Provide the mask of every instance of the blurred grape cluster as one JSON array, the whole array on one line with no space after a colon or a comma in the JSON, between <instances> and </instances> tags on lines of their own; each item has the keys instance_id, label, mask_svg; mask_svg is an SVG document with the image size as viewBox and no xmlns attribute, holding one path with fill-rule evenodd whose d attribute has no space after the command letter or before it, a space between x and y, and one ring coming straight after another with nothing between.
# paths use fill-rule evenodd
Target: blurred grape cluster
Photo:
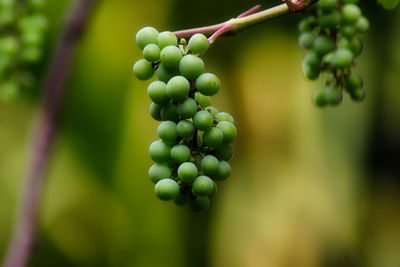
<instances>
[{"instance_id":1,"label":"blurred grape cluster","mask_svg":"<svg viewBox=\"0 0 400 267\"><path fill-rule=\"evenodd\" d=\"M6 99L11 99L16 97L22 88L28 88L33 85L35 79L29 70L32 64L40 60L42 56L42 45L44 38L44 34L48 24L47 18L40 12L45 2L44 0L27 0L23 1L13 0L0 0L0 95Z\"/></svg>"}]
</instances>

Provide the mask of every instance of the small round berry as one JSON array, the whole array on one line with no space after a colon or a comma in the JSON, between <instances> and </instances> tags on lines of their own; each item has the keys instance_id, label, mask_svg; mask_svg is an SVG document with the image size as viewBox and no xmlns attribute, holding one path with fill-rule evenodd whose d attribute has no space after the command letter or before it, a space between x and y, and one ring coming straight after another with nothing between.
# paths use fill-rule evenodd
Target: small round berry
<instances>
[{"instance_id":1,"label":"small round berry","mask_svg":"<svg viewBox=\"0 0 400 267\"><path fill-rule=\"evenodd\" d=\"M165 178L170 178L171 176L171 170L169 166L165 164L156 163L150 167L148 175L149 175L150 180L154 183L156 183L161 180Z\"/></svg>"},{"instance_id":2,"label":"small round berry","mask_svg":"<svg viewBox=\"0 0 400 267\"><path fill-rule=\"evenodd\" d=\"M166 121L172 121L176 122L179 120L179 116L177 112L177 107L175 104L171 103L161 107L160 114L161 120Z\"/></svg>"},{"instance_id":3,"label":"small round berry","mask_svg":"<svg viewBox=\"0 0 400 267\"><path fill-rule=\"evenodd\" d=\"M204 73L197 78L196 83L196 87L201 94L208 96L212 96L216 94L217 94L220 89L220 82L219 78L215 75L211 73Z\"/></svg>"},{"instance_id":4,"label":"small round berry","mask_svg":"<svg viewBox=\"0 0 400 267\"><path fill-rule=\"evenodd\" d=\"M194 127L192 123L188 121L184 120L182 120L178 122L177 127L177 132L178 136L183 137L181 138L186 138L192 136L194 132Z\"/></svg>"},{"instance_id":5,"label":"small round berry","mask_svg":"<svg viewBox=\"0 0 400 267\"><path fill-rule=\"evenodd\" d=\"M165 32L161 32L158 36L158 45L160 49L162 49L167 46L177 46L178 42L177 43L177 38L175 34L169 31L163 31Z\"/></svg>"},{"instance_id":6,"label":"small round berry","mask_svg":"<svg viewBox=\"0 0 400 267\"><path fill-rule=\"evenodd\" d=\"M201 161L200 166L203 173L207 175L211 175L211 176L217 173L219 166L219 162L217 158L215 156L211 155L206 155Z\"/></svg>"},{"instance_id":7,"label":"small round berry","mask_svg":"<svg viewBox=\"0 0 400 267\"><path fill-rule=\"evenodd\" d=\"M198 174L198 170L195 164L194 164L190 162L184 162L178 167L177 174L181 181L186 182L193 182L195 178L196 178Z\"/></svg>"},{"instance_id":8,"label":"small round berry","mask_svg":"<svg viewBox=\"0 0 400 267\"><path fill-rule=\"evenodd\" d=\"M171 158L176 162L181 163L185 162L189 160L191 156L191 152L189 148L185 145L181 144L179 144L172 147L171 152Z\"/></svg>"},{"instance_id":9,"label":"small round berry","mask_svg":"<svg viewBox=\"0 0 400 267\"><path fill-rule=\"evenodd\" d=\"M200 33L193 35L189 40L189 41L188 45L190 50L195 54L204 54L207 50L209 48L209 44L208 40L206 36Z\"/></svg>"},{"instance_id":10,"label":"small round berry","mask_svg":"<svg viewBox=\"0 0 400 267\"><path fill-rule=\"evenodd\" d=\"M235 138L237 134L237 131L234 125L231 123L227 121L221 121L215 126L222 131L223 135L223 143L226 144L231 143Z\"/></svg>"},{"instance_id":11,"label":"small round berry","mask_svg":"<svg viewBox=\"0 0 400 267\"><path fill-rule=\"evenodd\" d=\"M158 126L157 133L158 137L160 137L163 141L168 142L172 142L176 141L177 137L178 137L176 127L177 129L177 125L175 122L171 121L164 121Z\"/></svg>"},{"instance_id":12,"label":"small round berry","mask_svg":"<svg viewBox=\"0 0 400 267\"><path fill-rule=\"evenodd\" d=\"M211 104L211 100L209 96L206 96L200 93L201 92L196 92L195 95L195 100L200 106L204 108L210 106Z\"/></svg>"},{"instance_id":13,"label":"small round berry","mask_svg":"<svg viewBox=\"0 0 400 267\"><path fill-rule=\"evenodd\" d=\"M144 58L150 62L156 62L160 57L160 48L155 44L149 44L144 48L143 53Z\"/></svg>"},{"instance_id":14,"label":"small round berry","mask_svg":"<svg viewBox=\"0 0 400 267\"><path fill-rule=\"evenodd\" d=\"M204 71L204 63L201 58L190 54L183 57L179 64L179 70L181 74L185 77L190 80L194 80L200 76Z\"/></svg>"},{"instance_id":15,"label":"small round berry","mask_svg":"<svg viewBox=\"0 0 400 267\"><path fill-rule=\"evenodd\" d=\"M149 110L150 115L156 120L159 121L161 121L161 116L160 114L161 110L161 106L155 103L151 103Z\"/></svg>"},{"instance_id":16,"label":"small round berry","mask_svg":"<svg viewBox=\"0 0 400 267\"><path fill-rule=\"evenodd\" d=\"M216 151L216 155L219 160L223 160L227 161L232 159L234 155L234 149L232 144L223 144L223 145L217 148Z\"/></svg>"},{"instance_id":17,"label":"small round berry","mask_svg":"<svg viewBox=\"0 0 400 267\"><path fill-rule=\"evenodd\" d=\"M234 119L229 113L225 112L220 112L215 115L215 119L218 121L228 121L232 123L233 125L234 123Z\"/></svg>"},{"instance_id":18,"label":"small round berry","mask_svg":"<svg viewBox=\"0 0 400 267\"><path fill-rule=\"evenodd\" d=\"M224 137L223 133L219 128L213 127L208 131L206 133L205 131L202 138L205 145L211 148L215 148L220 146L222 143Z\"/></svg>"},{"instance_id":19,"label":"small round berry","mask_svg":"<svg viewBox=\"0 0 400 267\"><path fill-rule=\"evenodd\" d=\"M151 99L154 103L162 105L167 104L170 100L170 99L167 94L166 89L166 85L164 82L160 81L154 81L148 86L147 91L148 94Z\"/></svg>"},{"instance_id":20,"label":"small round berry","mask_svg":"<svg viewBox=\"0 0 400 267\"><path fill-rule=\"evenodd\" d=\"M220 161L217 173L214 177L217 180L221 181L226 179L230 176L231 172L231 168L230 164L226 161Z\"/></svg>"},{"instance_id":21,"label":"small round berry","mask_svg":"<svg viewBox=\"0 0 400 267\"><path fill-rule=\"evenodd\" d=\"M178 102L181 102L186 99L189 93L190 89L190 84L188 80L185 77L181 76L176 76L174 77L168 81L166 89L167 91L168 96L172 99Z\"/></svg>"},{"instance_id":22,"label":"small round berry","mask_svg":"<svg viewBox=\"0 0 400 267\"><path fill-rule=\"evenodd\" d=\"M171 147L165 143L161 140L157 140L150 145L149 150L149 154L152 160L156 161L154 162L162 163L168 161L170 158L170 153Z\"/></svg>"},{"instance_id":23,"label":"small round berry","mask_svg":"<svg viewBox=\"0 0 400 267\"><path fill-rule=\"evenodd\" d=\"M148 44L157 44L158 42L157 40L159 33L155 28L151 27L145 27L138 31L138 32L136 35L136 42L140 49L144 49Z\"/></svg>"},{"instance_id":24,"label":"small round berry","mask_svg":"<svg viewBox=\"0 0 400 267\"><path fill-rule=\"evenodd\" d=\"M184 119L192 118L196 113L197 111L197 104L194 99L190 98L188 98L183 101L183 102L178 104L177 109L178 114Z\"/></svg>"},{"instance_id":25,"label":"small round berry","mask_svg":"<svg viewBox=\"0 0 400 267\"><path fill-rule=\"evenodd\" d=\"M144 59L140 59L134 64L133 71L136 76L139 80L147 80L151 78L153 76L154 70L152 66L151 62L148 61Z\"/></svg>"},{"instance_id":26,"label":"small round berry","mask_svg":"<svg viewBox=\"0 0 400 267\"><path fill-rule=\"evenodd\" d=\"M205 176L198 176L194 181L192 185L192 189L193 193L197 196L210 196L214 189L214 183L209 177Z\"/></svg>"},{"instance_id":27,"label":"small round berry","mask_svg":"<svg viewBox=\"0 0 400 267\"><path fill-rule=\"evenodd\" d=\"M169 46L164 47L161 51L160 58L163 65L168 68L173 68L178 67L180 60L181 62L182 57L182 53L180 49L178 47L169 45L171 46Z\"/></svg>"},{"instance_id":28,"label":"small round berry","mask_svg":"<svg viewBox=\"0 0 400 267\"><path fill-rule=\"evenodd\" d=\"M213 124L213 116L208 111L204 111L204 110L196 113L193 119L193 123L195 127L196 128L203 131L207 131L210 130Z\"/></svg>"},{"instance_id":29,"label":"small round berry","mask_svg":"<svg viewBox=\"0 0 400 267\"><path fill-rule=\"evenodd\" d=\"M320 107L324 107L328 105L327 95L326 90L325 88L316 90L313 96L313 101L316 105Z\"/></svg>"},{"instance_id":30,"label":"small round berry","mask_svg":"<svg viewBox=\"0 0 400 267\"><path fill-rule=\"evenodd\" d=\"M155 186L155 193L159 199L166 201L176 198L180 191L179 186L177 182L169 178L165 179L163 179L158 182Z\"/></svg>"}]
</instances>

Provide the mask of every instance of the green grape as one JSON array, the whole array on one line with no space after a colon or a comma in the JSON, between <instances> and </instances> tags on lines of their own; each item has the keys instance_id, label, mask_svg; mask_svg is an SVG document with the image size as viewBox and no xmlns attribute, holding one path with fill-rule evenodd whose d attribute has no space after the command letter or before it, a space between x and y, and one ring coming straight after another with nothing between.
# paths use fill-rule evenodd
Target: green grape
<instances>
[{"instance_id":1,"label":"green grape","mask_svg":"<svg viewBox=\"0 0 400 267\"><path fill-rule=\"evenodd\" d=\"M169 45L163 48L160 55L161 63L167 68L174 68L178 67L180 62L182 58L182 53L180 49L178 47Z\"/></svg>"},{"instance_id":2,"label":"green grape","mask_svg":"<svg viewBox=\"0 0 400 267\"><path fill-rule=\"evenodd\" d=\"M333 40L329 37L325 35L323 35L317 37L314 42L313 47L316 52L321 55L325 54L333 50L334 50L334 44Z\"/></svg>"},{"instance_id":3,"label":"green grape","mask_svg":"<svg viewBox=\"0 0 400 267\"><path fill-rule=\"evenodd\" d=\"M204 54L207 50L209 47L209 43L207 37L200 33L196 34L194 34L189 40L189 41L188 45L190 50L195 54Z\"/></svg>"},{"instance_id":4,"label":"green grape","mask_svg":"<svg viewBox=\"0 0 400 267\"><path fill-rule=\"evenodd\" d=\"M167 46L177 46L178 43L177 38L175 34L169 31L163 31L165 32L161 32L158 36L158 45L160 49L162 49Z\"/></svg>"},{"instance_id":5,"label":"green grape","mask_svg":"<svg viewBox=\"0 0 400 267\"><path fill-rule=\"evenodd\" d=\"M313 96L313 101L316 105L320 107L324 107L328 105L327 94L325 89L320 89L316 90Z\"/></svg>"},{"instance_id":6,"label":"green grape","mask_svg":"<svg viewBox=\"0 0 400 267\"><path fill-rule=\"evenodd\" d=\"M166 142L172 142L176 141L177 137L178 137L176 127L177 129L177 125L175 122L171 121L164 121L159 125L157 130L157 134L159 138Z\"/></svg>"},{"instance_id":7,"label":"green grape","mask_svg":"<svg viewBox=\"0 0 400 267\"><path fill-rule=\"evenodd\" d=\"M370 24L368 19L362 16L358 19L358 20L355 27L358 34L363 34L367 33L370 27Z\"/></svg>"},{"instance_id":8,"label":"green grape","mask_svg":"<svg viewBox=\"0 0 400 267\"><path fill-rule=\"evenodd\" d=\"M149 111L150 114L155 120L160 121L161 121L161 116L160 114L161 110L161 106L155 103L151 103Z\"/></svg>"},{"instance_id":9,"label":"green grape","mask_svg":"<svg viewBox=\"0 0 400 267\"><path fill-rule=\"evenodd\" d=\"M180 191L179 186L177 182L169 178L165 179L163 179L158 182L155 186L155 193L159 199L166 201L171 200L177 197Z\"/></svg>"},{"instance_id":10,"label":"green grape","mask_svg":"<svg viewBox=\"0 0 400 267\"><path fill-rule=\"evenodd\" d=\"M205 110L212 114L213 117L215 117L218 113L219 112L216 108L212 106L209 106L205 108Z\"/></svg>"},{"instance_id":11,"label":"green grape","mask_svg":"<svg viewBox=\"0 0 400 267\"><path fill-rule=\"evenodd\" d=\"M183 57L179 64L179 70L181 74L185 77L190 80L194 80L200 76L204 71L204 65L203 61L198 57L190 54Z\"/></svg>"},{"instance_id":12,"label":"green grape","mask_svg":"<svg viewBox=\"0 0 400 267\"><path fill-rule=\"evenodd\" d=\"M160 114L161 120L166 121L172 121L176 122L179 120L179 116L177 112L177 107L175 104L171 103L161 107Z\"/></svg>"},{"instance_id":13,"label":"green grape","mask_svg":"<svg viewBox=\"0 0 400 267\"><path fill-rule=\"evenodd\" d=\"M175 204L179 206L183 206L187 204L189 202L189 198L188 194L180 192L174 199L175 200L173 200Z\"/></svg>"},{"instance_id":14,"label":"green grape","mask_svg":"<svg viewBox=\"0 0 400 267\"><path fill-rule=\"evenodd\" d=\"M363 84L363 82L359 75L354 74L350 74L352 75L347 76L345 80L345 86L348 91L351 92L356 90L362 88Z\"/></svg>"},{"instance_id":15,"label":"green grape","mask_svg":"<svg viewBox=\"0 0 400 267\"><path fill-rule=\"evenodd\" d=\"M299 26L298 28L300 32L312 31L315 27L317 24L317 20L315 16L308 16L300 21Z\"/></svg>"},{"instance_id":16,"label":"green grape","mask_svg":"<svg viewBox=\"0 0 400 267\"><path fill-rule=\"evenodd\" d=\"M193 182L197 176L198 174L198 170L195 164L194 164L190 162L184 162L178 167L177 174L181 181L186 182Z\"/></svg>"},{"instance_id":17,"label":"green grape","mask_svg":"<svg viewBox=\"0 0 400 267\"><path fill-rule=\"evenodd\" d=\"M345 4L342 9L342 18L344 23L348 24L352 24L356 23L361 16L361 11L359 7L357 5L353 4Z\"/></svg>"},{"instance_id":18,"label":"green grape","mask_svg":"<svg viewBox=\"0 0 400 267\"><path fill-rule=\"evenodd\" d=\"M344 25L346 26L342 26L340 33L342 33L340 34L347 38L350 39L355 35L356 31L355 27L352 25Z\"/></svg>"},{"instance_id":19,"label":"green grape","mask_svg":"<svg viewBox=\"0 0 400 267\"><path fill-rule=\"evenodd\" d=\"M163 64L160 64L157 70L157 76L160 81L162 81L166 83L172 78L175 76L179 75L179 70L176 68L169 69L171 68L165 68Z\"/></svg>"},{"instance_id":20,"label":"green grape","mask_svg":"<svg viewBox=\"0 0 400 267\"><path fill-rule=\"evenodd\" d=\"M148 86L147 91L148 94L152 101L157 104L163 105L169 103L170 99L167 94L166 89L166 85L164 82L160 81L154 81Z\"/></svg>"},{"instance_id":21,"label":"green grape","mask_svg":"<svg viewBox=\"0 0 400 267\"><path fill-rule=\"evenodd\" d=\"M235 138L237 134L237 131L234 125L231 123L227 121L221 121L215 126L222 131L223 135L223 143L226 144L231 143Z\"/></svg>"},{"instance_id":22,"label":"green grape","mask_svg":"<svg viewBox=\"0 0 400 267\"><path fill-rule=\"evenodd\" d=\"M218 191L218 187L216 183L214 181L214 187L212 192L209 197L212 198L213 198L217 195Z\"/></svg>"},{"instance_id":23,"label":"green grape","mask_svg":"<svg viewBox=\"0 0 400 267\"><path fill-rule=\"evenodd\" d=\"M211 104L211 100L209 96L206 96L200 93L201 92L196 92L195 95L195 100L200 106L204 108L210 106Z\"/></svg>"},{"instance_id":24,"label":"green grape","mask_svg":"<svg viewBox=\"0 0 400 267\"><path fill-rule=\"evenodd\" d=\"M192 98L188 98L183 101L183 102L178 104L177 109L179 116L185 119L191 118L196 114L197 110L197 103Z\"/></svg>"},{"instance_id":25,"label":"green grape","mask_svg":"<svg viewBox=\"0 0 400 267\"><path fill-rule=\"evenodd\" d=\"M189 203L190 208L194 211L197 212L202 212L208 209L210 205L210 202L208 197L207 196L201 197L197 196L194 200L190 200Z\"/></svg>"},{"instance_id":26,"label":"green grape","mask_svg":"<svg viewBox=\"0 0 400 267\"><path fill-rule=\"evenodd\" d=\"M172 174L171 171L170 167L164 164L156 163L151 166L148 173L150 180L154 183L156 183L161 180L165 178L170 178Z\"/></svg>"},{"instance_id":27,"label":"green grape","mask_svg":"<svg viewBox=\"0 0 400 267\"><path fill-rule=\"evenodd\" d=\"M155 44L148 44L143 50L143 54L144 58L150 62L155 62L159 60L160 58L160 48Z\"/></svg>"},{"instance_id":28,"label":"green grape","mask_svg":"<svg viewBox=\"0 0 400 267\"><path fill-rule=\"evenodd\" d=\"M326 92L326 98L328 103L332 106L336 106L340 104L342 102L343 96L339 88L335 87L330 87Z\"/></svg>"},{"instance_id":29,"label":"green grape","mask_svg":"<svg viewBox=\"0 0 400 267\"><path fill-rule=\"evenodd\" d=\"M145 27L143 28L137 32L136 37L136 42L140 49L144 49L148 44L158 44L158 41L157 41L159 33L155 28L151 27Z\"/></svg>"},{"instance_id":30,"label":"green grape","mask_svg":"<svg viewBox=\"0 0 400 267\"><path fill-rule=\"evenodd\" d=\"M359 89L356 89L350 92L350 95L353 100L357 102L360 102L364 100L366 96L365 91L361 88L357 88Z\"/></svg>"},{"instance_id":31,"label":"green grape","mask_svg":"<svg viewBox=\"0 0 400 267\"><path fill-rule=\"evenodd\" d=\"M203 143L207 146L213 148L219 147L222 143L224 137L223 133L219 128L213 127L209 130L210 131L204 132L202 139L203 139Z\"/></svg>"},{"instance_id":32,"label":"green grape","mask_svg":"<svg viewBox=\"0 0 400 267\"><path fill-rule=\"evenodd\" d=\"M354 57L355 56L359 56L361 54L363 47L362 42L356 37L350 40L344 39L340 42L339 47L342 48L346 48L353 52Z\"/></svg>"},{"instance_id":33,"label":"green grape","mask_svg":"<svg viewBox=\"0 0 400 267\"><path fill-rule=\"evenodd\" d=\"M318 8L322 9L324 12L328 12L332 10L337 8L338 4L338 0L321 0L317 3L318 7Z\"/></svg>"},{"instance_id":34,"label":"green grape","mask_svg":"<svg viewBox=\"0 0 400 267\"><path fill-rule=\"evenodd\" d=\"M308 49L312 48L314 41L316 37L315 36L312 32L303 32L299 37L298 44L299 42L300 47L307 49Z\"/></svg>"},{"instance_id":35,"label":"green grape","mask_svg":"<svg viewBox=\"0 0 400 267\"><path fill-rule=\"evenodd\" d=\"M189 93L190 89L190 84L188 80L185 77L181 76L175 76L168 81L166 89L167 91L168 96L173 100L178 101L176 102L181 102L186 99Z\"/></svg>"},{"instance_id":36,"label":"green grape","mask_svg":"<svg viewBox=\"0 0 400 267\"><path fill-rule=\"evenodd\" d=\"M205 176L200 176L196 178L193 183L192 188L193 193L197 196L208 196L212 194L214 189L214 183L209 177Z\"/></svg>"},{"instance_id":37,"label":"green grape","mask_svg":"<svg viewBox=\"0 0 400 267\"><path fill-rule=\"evenodd\" d=\"M168 161L170 158L170 153L171 147L161 140L157 140L152 143L149 148L149 154L152 160L156 162L161 163Z\"/></svg>"},{"instance_id":38,"label":"green grape","mask_svg":"<svg viewBox=\"0 0 400 267\"><path fill-rule=\"evenodd\" d=\"M193 119L193 123L195 127L196 128L203 131L207 131L210 130L213 124L213 116L207 111L200 111L196 113Z\"/></svg>"},{"instance_id":39,"label":"green grape","mask_svg":"<svg viewBox=\"0 0 400 267\"><path fill-rule=\"evenodd\" d=\"M189 137L193 135L195 129L194 128L193 124L191 122L184 120L182 120L178 122L177 127L177 133L179 137L185 138Z\"/></svg>"},{"instance_id":40,"label":"green grape","mask_svg":"<svg viewBox=\"0 0 400 267\"><path fill-rule=\"evenodd\" d=\"M320 72L320 68L318 67L316 67L306 63L304 60L302 63L302 69L303 73L308 79L312 80L316 80L319 76Z\"/></svg>"},{"instance_id":41,"label":"green grape","mask_svg":"<svg viewBox=\"0 0 400 267\"><path fill-rule=\"evenodd\" d=\"M212 96L216 94L220 89L220 82L219 78L215 75L210 73L204 73L197 78L196 83L196 87L201 94L208 96Z\"/></svg>"},{"instance_id":42,"label":"green grape","mask_svg":"<svg viewBox=\"0 0 400 267\"><path fill-rule=\"evenodd\" d=\"M141 80L147 80L151 78L154 72L154 70L151 63L144 59L140 59L134 64L133 71L137 78Z\"/></svg>"},{"instance_id":43,"label":"green grape","mask_svg":"<svg viewBox=\"0 0 400 267\"><path fill-rule=\"evenodd\" d=\"M207 155L201 160L200 167L204 174L209 175L213 175L217 173L219 166L219 162L217 158L215 156L211 155Z\"/></svg>"},{"instance_id":44,"label":"green grape","mask_svg":"<svg viewBox=\"0 0 400 267\"><path fill-rule=\"evenodd\" d=\"M335 28L336 26L340 24L341 20L341 16L339 12L337 11L333 11L332 13L328 14L324 14L319 17L319 24L322 28L331 29Z\"/></svg>"},{"instance_id":45,"label":"green grape","mask_svg":"<svg viewBox=\"0 0 400 267\"><path fill-rule=\"evenodd\" d=\"M232 116L228 113L224 112L220 112L215 115L215 119L219 122L220 121L227 121L232 123L233 124L234 124L234 120Z\"/></svg>"},{"instance_id":46,"label":"green grape","mask_svg":"<svg viewBox=\"0 0 400 267\"><path fill-rule=\"evenodd\" d=\"M307 52L304 58L304 64L306 64L312 67L319 68L321 64L321 59L320 55L316 52L312 50Z\"/></svg>"},{"instance_id":47,"label":"green grape","mask_svg":"<svg viewBox=\"0 0 400 267\"><path fill-rule=\"evenodd\" d=\"M349 49L345 48L341 48L337 49L332 58L331 62L334 68L343 69L351 65L353 61L354 57L352 52Z\"/></svg>"},{"instance_id":48,"label":"green grape","mask_svg":"<svg viewBox=\"0 0 400 267\"><path fill-rule=\"evenodd\" d=\"M224 144L222 145L216 149L216 155L219 160L223 160L227 161L232 159L234 155L234 149L232 144Z\"/></svg>"},{"instance_id":49,"label":"green grape","mask_svg":"<svg viewBox=\"0 0 400 267\"><path fill-rule=\"evenodd\" d=\"M231 168L230 164L226 161L220 161L219 165L218 170L215 176L214 175L215 180L221 181L226 179L230 176L231 172Z\"/></svg>"},{"instance_id":50,"label":"green grape","mask_svg":"<svg viewBox=\"0 0 400 267\"><path fill-rule=\"evenodd\" d=\"M182 163L187 161L189 160L191 156L191 152L189 148L186 145L180 144L176 145L171 149L171 157L174 161L178 163Z\"/></svg>"}]
</instances>

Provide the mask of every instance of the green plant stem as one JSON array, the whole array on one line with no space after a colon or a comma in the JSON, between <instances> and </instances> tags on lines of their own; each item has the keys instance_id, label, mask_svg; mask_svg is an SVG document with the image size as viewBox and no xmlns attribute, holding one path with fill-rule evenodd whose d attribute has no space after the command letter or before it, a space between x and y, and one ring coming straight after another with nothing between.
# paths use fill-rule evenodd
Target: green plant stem
<instances>
[{"instance_id":1,"label":"green plant stem","mask_svg":"<svg viewBox=\"0 0 400 267\"><path fill-rule=\"evenodd\" d=\"M295 13L302 12L306 10L312 5L319 0L309 0L307 1L302 1L293 5L294 1L287 1L286 3L255 13L251 14L254 9L260 8L257 6L242 14L246 15L241 15L237 17L221 23L209 26L202 27L190 29L182 30L174 32L177 37L188 38L197 33L201 33L207 36L211 36L209 39L210 44L214 43L217 38L221 36L236 34L260 24L278 18Z\"/></svg>"}]
</instances>

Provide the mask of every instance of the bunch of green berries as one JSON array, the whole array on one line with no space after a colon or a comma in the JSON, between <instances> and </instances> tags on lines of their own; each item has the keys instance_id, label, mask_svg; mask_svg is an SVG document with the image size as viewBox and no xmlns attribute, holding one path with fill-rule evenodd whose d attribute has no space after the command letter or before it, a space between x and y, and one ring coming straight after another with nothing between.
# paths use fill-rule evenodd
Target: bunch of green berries
<instances>
[{"instance_id":1,"label":"bunch of green berries","mask_svg":"<svg viewBox=\"0 0 400 267\"><path fill-rule=\"evenodd\" d=\"M201 57L209 47L208 39L202 34L194 34L186 44L186 39L178 39L174 33L166 31L160 33L152 27L145 27L136 34L136 43L143 52L143 58L134 63L133 72L139 80L149 80L156 71L158 80L151 82L147 89L148 94L152 101L150 108L150 114L156 121L162 121L157 130L157 134L160 139L150 145L149 152L151 159L156 162L149 170L149 177L155 184L155 194L163 201L173 200L176 205L189 205L194 211L203 211L209 208L211 197L215 196L217 189L216 181L226 180L231 173L231 167L228 161L235 155L232 143L237 134L233 117L225 112L220 112L211 105L210 97L218 93L221 85L218 77L211 73L205 73L205 67Z\"/></svg>"},{"instance_id":2,"label":"bunch of green berries","mask_svg":"<svg viewBox=\"0 0 400 267\"><path fill-rule=\"evenodd\" d=\"M324 107L328 105L335 106L340 104L343 99L343 90L347 91L351 98L355 101L360 101L364 100L365 96L362 79L356 74L352 72L357 57L361 54L363 46L360 37L366 33L369 29L369 20L363 16L361 10L357 4L358 0L320 0L311 10L311 14L302 20L299 25L299 29L301 33L299 40L299 45L303 48L307 50L302 66L303 71L307 78L311 80L316 80L323 71L327 76L324 87L316 91L313 96L313 101L317 106Z\"/></svg>"},{"instance_id":3,"label":"bunch of green berries","mask_svg":"<svg viewBox=\"0 0 400 267\"><path fill-rule=\"evenodd\" d=\"M44 3L44 0L27 0L23 1L13 0L0 0L0 90L1 96L7 99L16 97L21 88L30 88L33 84L34 78L29 70L30 65L41 59L42 53L42 43L44 38L44 34L47 27L47 18L40 13L40 11Z\"/></svg>"}]
</instances>

